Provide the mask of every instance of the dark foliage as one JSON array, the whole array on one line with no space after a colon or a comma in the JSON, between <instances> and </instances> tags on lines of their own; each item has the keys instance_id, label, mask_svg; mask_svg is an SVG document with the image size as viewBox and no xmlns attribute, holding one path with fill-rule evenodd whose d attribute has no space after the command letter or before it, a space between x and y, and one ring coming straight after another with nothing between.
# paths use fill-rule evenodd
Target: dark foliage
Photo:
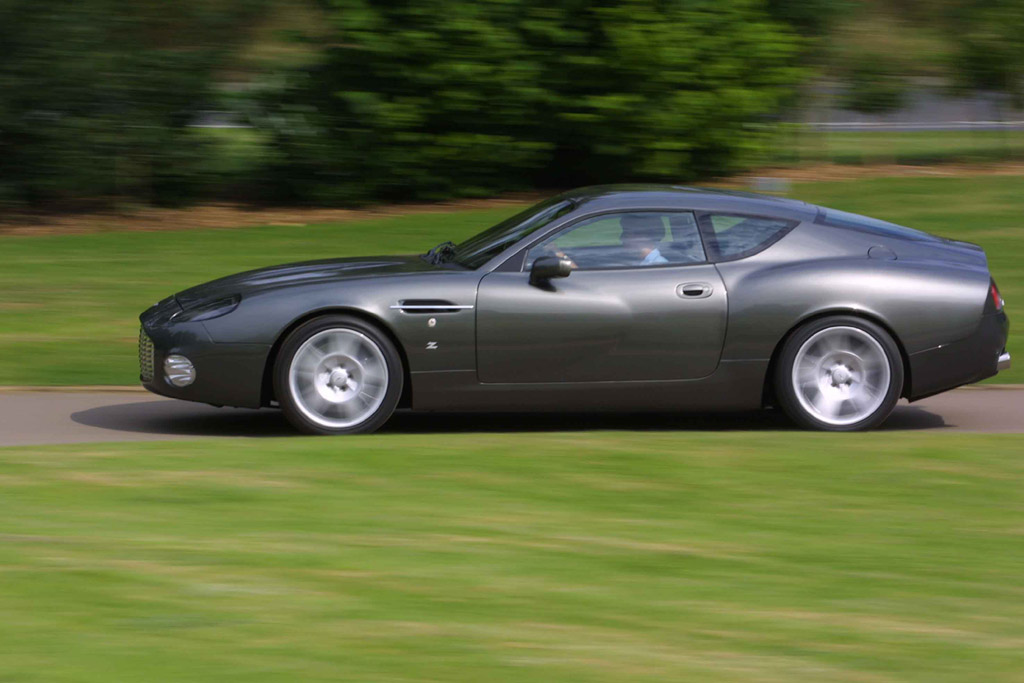
<instances>
[{"instance_id":1,"label":"dark foliage","mask_svg":"<svg viewBox=\"0 0 1024 683\"><path fill-rule=\"evenodd\" d=\"M271 186L283 193L281 198L339 203L398 197L434 198L480 194L526 186L573 186L585 183L651 179L680 180L734 170L759 143L764 121L775 114L802 74L796 66L799 39L755 0L637 0L540 2L421 0L374 2L335 0L330 13L331 44L317 65L288 75L285 86L268 94L265 126L273 128Z\"/></svg>"},{"instance_id":2,"label":"dark foliage","mask_svg":"<svg viewBox=\"0 0 1024 683\"><path fill-rule=\"evenodd\" d=\"M105 0L5 0L0 6L0 43L5 49L0 65L0 200L31 204L64 204L128 198L159 203L176 202L195 195L205 181L203 147L186 125L209 98L215 69L238 34L237 24L259 6L244 0L138 0L128 3Z\"/></svg>"}]
</instances>

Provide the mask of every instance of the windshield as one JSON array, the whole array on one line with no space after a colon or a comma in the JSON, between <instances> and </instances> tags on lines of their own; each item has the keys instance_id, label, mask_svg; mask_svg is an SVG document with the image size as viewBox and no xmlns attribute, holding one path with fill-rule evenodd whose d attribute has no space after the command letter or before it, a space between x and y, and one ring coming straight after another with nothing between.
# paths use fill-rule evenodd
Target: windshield
<instances>
[{"instance_id":1,"label":"windshield","mask_svg":"<svg viewBox=\"0 0 1024 683\"><path fill-rule=\"evenodd\" d=\"M574 202L556 197L533 206L455 246L455 261L461 265L474 269L479 267L498 254L531 233L543 227L572 210Z\"/></svg>"}]
</instances>

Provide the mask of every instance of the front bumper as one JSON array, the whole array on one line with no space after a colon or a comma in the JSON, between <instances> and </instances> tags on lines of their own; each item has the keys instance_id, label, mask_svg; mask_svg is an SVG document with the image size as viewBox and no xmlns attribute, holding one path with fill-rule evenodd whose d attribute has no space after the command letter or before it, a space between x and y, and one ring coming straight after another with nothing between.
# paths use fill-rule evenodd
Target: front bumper
<instances>
[{"instance_id":1,"label":"front bumper","mask_svg":"<svg viewBox=\"0 0 1024 683\"><path fill-rule=\"evenodd\" d=\"M223 406L259 408L261 404L265 365L271 347L261 344L223 344L214 342L201 322L170 323L170 317L174 311L171 305L162 302L140 315L141 325L139 347L140 381L146 389L162 396ZM193 363L196 373L195 382L185 387L175 387L168 381L164 372L164 359L173 354L185 356Z\"/></svg>"}]
</instances>

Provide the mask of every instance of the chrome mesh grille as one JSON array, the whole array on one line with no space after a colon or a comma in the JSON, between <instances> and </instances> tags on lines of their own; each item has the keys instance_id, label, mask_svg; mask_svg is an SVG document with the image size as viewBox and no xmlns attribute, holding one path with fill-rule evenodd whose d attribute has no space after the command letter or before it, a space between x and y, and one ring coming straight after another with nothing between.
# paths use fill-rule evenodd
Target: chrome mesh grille
<instances>
[{"instance_id":1,"label":"chrome mesh grille","mask_svg":"<svg viewBox=\"0 0 1024 683\"><path fill-rule=\"evenodd\" d=\"M145 382L152 381L154 374L154 347L152 342L145 332L144 328L140 327L138 351L140 371L140 379Z\"/></svg>"}]
</instances>

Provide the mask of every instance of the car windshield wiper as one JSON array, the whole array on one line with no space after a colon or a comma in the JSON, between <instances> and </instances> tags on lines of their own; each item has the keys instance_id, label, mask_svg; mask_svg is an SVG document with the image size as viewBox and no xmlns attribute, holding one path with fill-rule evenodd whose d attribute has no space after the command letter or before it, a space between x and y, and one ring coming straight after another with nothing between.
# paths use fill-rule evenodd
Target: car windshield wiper
<instances>
[{"instance_id":1,"label":"car windshield wiper","mask_svg":"<svg viewBox=\"0 0 1024 683\"><path fill-rule=\"evenodd\" d=\"M455 256L455 244L450 241L445 241L431 249L427 253L422 255L423 258L433 265L439 265L451 261Z\"/></svg>"}]
</instances>

